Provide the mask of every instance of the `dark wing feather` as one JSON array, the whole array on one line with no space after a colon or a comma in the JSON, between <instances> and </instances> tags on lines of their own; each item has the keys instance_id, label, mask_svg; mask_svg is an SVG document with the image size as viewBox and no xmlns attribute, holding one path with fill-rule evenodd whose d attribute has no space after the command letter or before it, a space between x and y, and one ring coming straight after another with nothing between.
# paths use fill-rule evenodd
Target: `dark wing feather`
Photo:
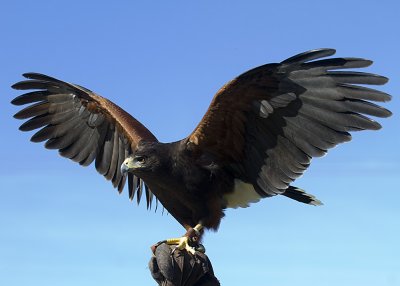
<instances>
[{"instance_id":1,"label":"dark wing feather","mask_svg":"<svg viewBox=\"0 0 400 286\"><path fill-rule=\"evenodd\" d=\"M356 58L339 58L319 59L336 53L334 49L320 49L306 52L290 58L278 64L269 64L255 68L239 76L220 89L213 99L210 106L202 120L187 140L191 150L213 154L220 164L232 167L237 177L246 182L253 184L257 192L263 197L284 193L288 186L306 170L310 163L312 157L320 157L337 144L351 140L350 131L371 129L375 130L381 128L380 124L366 116L387 117L391 115L390 111L370 102L375 101L382 102L391 100L390 95L376 90L357 85L380 85L387 82L387 78L378 75L345 70L349 68L361 68L369 66L372 62L368 60Z\"/></svg>"},{"instance_id":2,"label":"dark wing feather","mask_svg":"<svg viewBox=\"0 0 400 286\"><path fill-rule=\"evenodd\" d=\"M13 89L24 90L36 90L17 97L11 102L15 105L31 104L15 114L16 119L29 119L21 125L20 130L25 131L30 131L41 128L30 138L34 142L46 141L45 147L49 149L58 149L60 154L84 166L90 165L94 160L97 171L111 181L115 188L121 193L127 179L121 175L120 168L123 161L136 147L141 140L152 141L157 141L154 135L139 122L115 104L83 87L65 82L42 74L28 73L23 76L30 79L13 84ZM144 184L139 179L129 173L128 180L128 187L129 197L132 201L135 192L141 193ZM152 198L150 190L146 189L148 207Z\"/></svg>"}]
</instances>

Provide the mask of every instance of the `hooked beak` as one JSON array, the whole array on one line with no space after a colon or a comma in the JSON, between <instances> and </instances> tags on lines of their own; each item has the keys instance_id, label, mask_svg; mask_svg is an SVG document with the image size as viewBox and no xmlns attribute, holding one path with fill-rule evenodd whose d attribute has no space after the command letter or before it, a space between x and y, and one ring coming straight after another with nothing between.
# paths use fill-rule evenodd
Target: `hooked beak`
<instances>
[{"instance_id":1,"label":"hooked beak","mask_svg":"<svg viewBox=\"0 0 400 286\"><path fill-rule=\"evenodd\" d=\"M131 157L129 157L125 159L120 168L121 168L121 172L124 177L128 172L132 170L136 167L133 161L133 158Z\"/></svg>"}]
</instances>

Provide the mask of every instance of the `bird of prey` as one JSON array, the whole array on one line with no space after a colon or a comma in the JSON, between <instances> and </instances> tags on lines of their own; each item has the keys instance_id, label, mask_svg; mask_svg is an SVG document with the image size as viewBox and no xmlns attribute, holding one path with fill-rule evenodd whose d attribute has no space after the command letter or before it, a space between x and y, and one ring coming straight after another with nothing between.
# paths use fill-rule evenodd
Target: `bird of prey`
<instances>
[{"instance_id":1,"label":"bird of prey","mask_svg":"<svg viewBox=\"0 0 400 286\"><path fill-rule=\"evenodd\" d=\"M45 148L58 149L60 155L86 166L94 161L96 169L121 193L127 180L130 200L136 195L138 202L144 191L148 208L154 196L163 206L187 231L186 235L179 239L167 241L193 252L193 247L204 229L218 230L225 208L245 207L266 197L282 195L300 202L313 205L321 204L320 200L291 184L309 167L312 157L320 157L337 144L351 140L350 131L381 129L381 125L367 116L390 117L390 111L371 102L390 101L390 95L363 85L384 85L389 79L379 75L347 70L371 65L372 61L360 58L332 58L335 49L316 49L293 56L279 63L266 64L247 71L226 84L217 92L204 116L193 132L180 141L169 143L162 143L141 123L114 103L79 85L65 82L46 75L35 73L23 74L26 79L11 86L19 90L34 90L17 97L11 102L15 105L29 105L13 116L18 119L29 119L19 127L23 131L41 129L32 136L31 142L45 142Z\"/></svg>"}]
</instances>

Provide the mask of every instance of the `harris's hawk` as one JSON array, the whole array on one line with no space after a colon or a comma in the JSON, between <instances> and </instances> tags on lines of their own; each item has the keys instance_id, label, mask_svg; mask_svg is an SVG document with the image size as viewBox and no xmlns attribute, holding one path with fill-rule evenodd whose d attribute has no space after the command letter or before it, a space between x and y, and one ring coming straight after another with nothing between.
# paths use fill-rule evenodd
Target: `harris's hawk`
<instances>
[{"instance_id":1,"label":"harris's hawk","mask_svg":"<svg viewBox=\"0 0 400 286\"><path fill-rule=\"evenodd\" d=\"M185 243L197 237L199 229L217 229L226 208L244 207L263 198L281 195L307 204L318 205L322 202L301 189L291 185L308 167L313 157L320 157L337 144L351 140L350 131L381 129L380 124L366 116L389 117L391 112L371 102L382 102L391 100L390 95L364 86L385 84L389 79L379 75L346 70L353 68L363 68L371 65L372 61L359 58L327 58L336 52L332 49L317 49L298 54L279 63L268 64L249 70L224 85L216 94L202 120L190 135L179 141L170 143L162 143L144 126L129 114L112 102L79 85L68 83L39 73L25 73L26 80L14 84L13 88L20 90L34 90L13 99L13 105L29 105L14 115L18 119L29 119L19 127L23 131L40 130L32 136L31 141L36 142L46 141L45 148L59 150L60 155L86 166L95 161L95 168L121 192L127 180L130 200L136 195L138 202L144 191L148 208L154 196L165 208L189 233L183 238L175 242L193 252Z\"/></svg>"}]
</instances>

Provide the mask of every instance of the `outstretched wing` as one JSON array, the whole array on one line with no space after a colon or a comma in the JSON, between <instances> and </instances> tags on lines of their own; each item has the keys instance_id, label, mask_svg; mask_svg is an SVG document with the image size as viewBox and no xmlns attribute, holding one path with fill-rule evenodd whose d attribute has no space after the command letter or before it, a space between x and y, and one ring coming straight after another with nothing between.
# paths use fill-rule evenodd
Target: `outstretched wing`
<instances>
[{"instance_id":1,"label":"outstretched wing","mask_svg":"<svg viewBox=\"0 0 400 286\"><path fill-rule=\"evenodd\" d=\"M81 86L69 83L38 73L25 73L24 77L30 79L16 83L12 87L19 90L36 90L16 97L11 103L15 105L31 104L14 115L18 119L29 119L19 127L21 131L29 131L42 128L32 136L31 141L36 142L46 141L45 147L49 149L58 149L60 154L84 166L91 164L95 160L96 170L107 179L112 181L113 186L121 193L126 182L126 177L121 175L120 167L124 160L136 147L141 140L152 141L157 141L154 135L138 121L122 109L110 101ZM152 194L138 178L129 173L128 181L129 196L132 200L136 191L138 203L143 189L146 191L147 205L151 204Z\"/></svg>"},{"instance_id":2,"label":"outstretched wing","mask_svg":"<svg viewBox=\"0 0 400 286\"><path fill-rule=\"evenodd\" d=\"M290 184L304 172L309 165L312 157L322 157L329 149L342 142L349 141L352 136L347 132L367 129L375 130L381 127L377 122L365 116L388 117L391 112L369 101L389 101L391 97L385 93L357 85L380 85L387 82L387 78L378 75L344 70L350 68L360 68L369 66L372 62L368 60L356 58L339 58L319 59L335 54L335 49L318 49L299 54L278 64L269 64L255 68L239 76L220 89L213 99L210 107L197 127L188 138L190 148L199 152L210 154L221 164L232 167L235 175L242 181L252 184L261 197L283 194Z\"/></svg>"}]
</instances>

